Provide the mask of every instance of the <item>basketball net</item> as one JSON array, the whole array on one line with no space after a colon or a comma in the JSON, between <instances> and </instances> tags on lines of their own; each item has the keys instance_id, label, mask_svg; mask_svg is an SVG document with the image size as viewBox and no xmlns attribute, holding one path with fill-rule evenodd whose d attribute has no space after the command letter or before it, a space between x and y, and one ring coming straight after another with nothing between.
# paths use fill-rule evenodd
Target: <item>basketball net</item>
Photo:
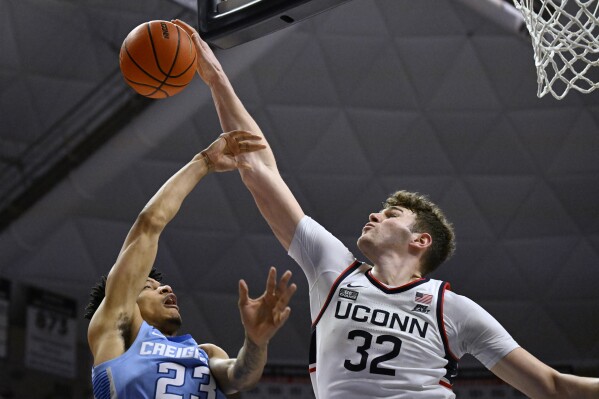
<instances>
[{"instance_id":1,"label":"basketball net","mask_svg":"<svg viewBox=\"0 0 599 399\"><path fill-rule=\"evenodd\" d=\"M538 91L536 95L540 98L549 93L559 100L566 96L570 89L574 89L584 93L589 93L599 87L599 80L597 76L599 71L599 0L513 0L516 7L522 14L531 37L537 74Z\"/></svg>"}]
</instances>

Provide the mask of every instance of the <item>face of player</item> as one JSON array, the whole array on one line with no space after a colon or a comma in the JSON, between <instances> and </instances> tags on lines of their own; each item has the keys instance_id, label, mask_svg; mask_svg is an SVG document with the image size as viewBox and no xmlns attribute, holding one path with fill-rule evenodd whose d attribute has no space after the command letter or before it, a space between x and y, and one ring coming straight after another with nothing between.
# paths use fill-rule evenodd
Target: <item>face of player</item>
<instances>
[{"instance_id":1,"label":"face of player","mask_svg":"<svg viewBox=\"0 0 599 399\"><path fill-rule=\"evenodd\" d=\"M182 321L177 304L177 298L169 285L162 285L157 281L151 278L148 278L144 287L138 297L137 302L143 319L166 335L174 335L181 325Z\"/></svg>"},{"instance_id":2,"label":"face of player","mask_svg":"<svg viewBox=\"0 0 599 399\"><path fill-rule=\"evenodd\" d=\"M408 245L411 241L414 234L411 229L416 220L416 214L410 210L399 206L393 206L384 209L376 213L371 213L369 217L369 222L362 228L362 234L358 240L358 248L367 256L374 252L385 251L391 249L397 251L404 252L408 250Z\"/></svg>"}]
</instances>

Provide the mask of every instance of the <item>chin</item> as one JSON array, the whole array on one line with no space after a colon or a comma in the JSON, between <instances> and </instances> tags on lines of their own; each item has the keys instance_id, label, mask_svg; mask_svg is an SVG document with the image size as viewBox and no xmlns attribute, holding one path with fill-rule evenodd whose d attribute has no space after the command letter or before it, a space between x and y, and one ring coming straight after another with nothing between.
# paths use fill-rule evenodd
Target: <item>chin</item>
<instances>
[{"instance_id":1,"label":"chin","mask_svg":"<svg viewBox=\"0 0 599 399\"><path fill-rule=\"evenodd\" d=\"M369 256L370 250L370 248L372 248L375 246L370 238L366 237L363 234L357 241L357 247L364 256L370 260L371 260Z\"/></svg>"},{"instance_id":2,"label":"chin","mask_svg":"<svg viewBox=\"0 0 599 399\"><path fill-rule=\"evenodd\" d=\"M182 324L182 320L180 316L176 316L176 317L169 318L167 321L168 323L177 327L177 330Z\"/></svg>"},{"instance_id":3,"label":"chin","mask_svg":"<svg viewBox=\"0 0 599 399\"><path fill-rule=\"evenodd\" d=\"M157 328L162 332L166 334L164 335L169 335L173 336L176 335L182 324L182 321L180 317L171 317L166 320L161 324L164 328Z\"/></svg>"},{"instance_id":4,"label":"chin","mask_svg":"<svg viewBox=\"0 0 599 399\"><path fill-rule=\"evenodd\" d=\"M368 238L363 235L362 235L358 238L357 242L357 246L362 252L363 250L363 248L367 248L370 244L370 242L369 238Z\"/></svg>"}]
</instances>

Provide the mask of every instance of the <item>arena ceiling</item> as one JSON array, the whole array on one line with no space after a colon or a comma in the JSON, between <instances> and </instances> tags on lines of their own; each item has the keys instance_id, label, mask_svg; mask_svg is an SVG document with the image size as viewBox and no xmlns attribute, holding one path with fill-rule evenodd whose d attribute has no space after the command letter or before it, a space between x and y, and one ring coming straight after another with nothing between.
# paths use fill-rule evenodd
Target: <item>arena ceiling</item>
<instances>
[{"instance_id":1,"label":"arena ceiling","mask_svg":"<svg viewBox=\"0 0 599 399\"><path fill-rule=\"evenodd\" d=\"M490 311L525 348L549 364L599 367L599 291L596 286L599 269L599 93L584 95L572 91L562 102L549 97L538 99L532 49L525 39L477 13L461 0L354 0L281 32L217 53L241 97L272 143L281 171L306 211L352 248L368 216L390 192L402 188L426 193L444 208L457 229L458 253L433 276L450 281L455 291L473 299ZM2 192L2 230L0 234L0 274L21 286L39 286L77 299L81 317L90 286L111 267L134 218L163 182L221 132L208 91L197 77L185 91L169 100L151 101L136 96L123 82L118 71L118 50L128 31L146 20L180 18L195 23L195 13L176 3L163 0L126 1L0 0L0 188ZM270 358L272 364L306 365L310 323L305 277L272 236L236 173L208 176L191 195L161 239L157 265L178 294L185 326L200 341L216 343L234 355L243 339L237 308L237 280L244 277L256 296L270 265L293 270L300 290L292 302L293 316L272 343ZM82 319L78 334L83 342L87 324Z\"/></svg>"}]
</instances>

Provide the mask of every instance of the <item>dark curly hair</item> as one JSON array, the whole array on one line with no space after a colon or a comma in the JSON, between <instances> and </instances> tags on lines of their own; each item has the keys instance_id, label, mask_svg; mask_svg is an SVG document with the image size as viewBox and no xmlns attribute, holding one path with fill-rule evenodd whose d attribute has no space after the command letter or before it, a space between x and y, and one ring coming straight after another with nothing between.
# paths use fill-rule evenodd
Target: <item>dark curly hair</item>
<instances>
[{"instance_id":1,"label":"dark curly hair","mask_svg":"<svg viewBox=\"0 0 599 399\"><path fill-rule=\"evenodd\" d=\"M98 308L105 297L105 293L107 277L106 276L102 276L99 281L92 289L90 292L90 299L88 304L85 309L84 318L91 320L92 317ZM159 282L162 280L162 273L157 271L154 267L150 272L148 277L153 279Z\"/></svg>"},{"instance_id":2,"label":"dark curly hair","mask_svg":"<svg viewBox=\"0 0 599 399\"><path fill-rule=\"evenodd\" d=\"M424 195L418 193L405 191L401 190L394 193L382 204L386 208L393 206L400 206L410 210L416 214L416 221L411 231L431 234L432 240L432 244L425 254L422 261L421 270L422 274L426 275L437 269L439 265L451 257L455 249L455 236L452 225L447 219L439 207L432 202Z\"/></svg>"}]
</instances>

